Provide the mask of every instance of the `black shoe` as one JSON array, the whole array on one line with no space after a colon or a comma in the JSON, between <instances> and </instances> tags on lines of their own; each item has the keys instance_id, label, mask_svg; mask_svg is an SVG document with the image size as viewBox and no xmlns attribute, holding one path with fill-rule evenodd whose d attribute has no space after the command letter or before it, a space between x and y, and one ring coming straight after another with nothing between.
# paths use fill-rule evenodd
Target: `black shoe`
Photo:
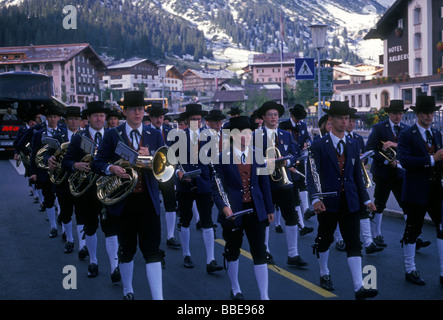
<instances>
[{"instance_id":1,"label":"black shoe","mask_svg":"<svg viewBox=\"0 0 443 320\"><path fill-rule=\"evenodd\" d=\"M181 246L181 245L175 237L173 237L171 238L166 240L166 243L167 247L172 248L180 248Z\"/></svg>"},{"instance_id":2,"label":"black shoe","mask_svg":"<svg viewBox=\"0 0 443 320\"><path fill-rule=\"evenodd\" d=\"M39 201L38 197L35 197L33 201L33 203L39 203Z\"/></svg>"},{"instance_id":3,"label":"black shoe","mask_svg":"<svg viewBox=\"0 0 443 320\"><path fill-rule=\"evenodd\" d=\"M231 289L231 298L234 300L244 300L244 297L242 293L240 292L239 292L234 295Z\"/></svg>"},{"instance_id":4,"label":"black shoe","mask_svg":"<svg viewBox=\"0 0 443 320\"><path fill-rule=\"evenodd\" d=\"M383 236L379 235L373 239L374 242L377 246L382 247L387 247L387 245L384 241Z\"/></svg>"},{"instance_id":5,"label":"black shoe","mask_svg":"<svg viewBox=\"0 0 443 320\"><path fill-rule=\"evenodd\" d=\"M416 243L416 251L420 249L421 248L423 248L429 246L431 243L431 241L424 241L420 238L417 238Z\"/></svg>"},{"instance_id":6,"label":"black shoe","mask_svg":"<svg viewBox=\"0 0 443 320\"><path fill-rule=\"evenodd\" d=\"M410 282L419 285L425 285L425 281L421 278L419 272L415 270L414 270L409 273L406 273L405 275L405 279Z\"/></svg>"},{"instance_id":7,"label":"black shoe","mask_svg":"<svg viewBox=\"0 0 443 320\"><path fill-rule=\"evenodd\" d=\"M362 286L356 293L355 291L355 299L358 300L362 300L368 298L372 298L378 295L378 290L374 289L366 289Z\"/></svg>"},{"instance_id":8,"label":"black shoe","mask_svg":"<svg viewBox=\"0 0 443 320\"><path fill-rule=\"evenodd\" d=\"M275 227L275 231L278 233L283 233L284 232L281 226L282 225L276 225Z\"/></svg>"},{"instance_id":9,"label":"black shoe","mask_svg":"<svg viewBox=\"0 0 443 320\"><path fill-rule=\"evenodd\" d=\"M98 273L98 265L94 263L92 263L88 265L88 275L87 273L88 278L92 278L97 277Z\"/></svg>"},{"instance_id":10,"label":"black shoe","mask_svg":"<svg viewBox=\"0 0 443 320\"><path fill-rule=\"evenodd\" d=\"M314 231L314 228L310 227L305 227L307 226L303 227L300 231L300 236L303 236Z\"/></svg>"},{"instance_id":11,"label":"black shoe","mask_svg":"<svg viewBox=\"0 0 443 320\"><path fill-rule=\"evenodd\" d=\"M74 247L74 243L69 241L67 241L64 248L64 253L69 253L73 252Z\"/></svg>"},{"instance_id":12,"label":"black shoe","mask_svg":"<svg viewBox=\"0 0 443 320\"><path fill-rule=\"evenodd\" d=\"M57 235L58 233L56 228L52 228L49 235L50 238L54 238L58 236Z\"/></svg>"},{"instance_id":13,"label":"black shoe","mask_svg":"<svg viewBox=\"0 0 443 320\"><path fill-rule=\"evenodd\" d=\"M118 265L114 270L111 275L111 280L113 283L118 282L121 280L121 276Z\"/></svg>"},{"instance_id":14,"label":"black shoe","mask_svg":"<svg viewBox=\"0 0 443 320\"><path fill-rule=\"evenodd\" d=\"M45 212L46 210L46 208L44 204L41 204L39 210L39 212Z\"/></svg>"},{"instance_id":15,"label":"black shoe","mask_svg":"<svg viewBox=\"0 0 443 320\"><path fill-rule=\"evenodd\" d=\"M335 289L332 282L330 275L324 275L320 277L320 287L328 291L334 291Z\"/></svg>"},{"instance_id":16,"label":"black shoe","mask_svg":"<svg viewBox=\"0 0 443 320\"><path fill-rule=\"evenodd\" d=\"M299 255L292 257L288 257L287 263L289 266L298 268L303 267L308 265L308 263L303 260Z\"/></svg>"},{"instance_id":17,"label":"black shoe","mask_svg":"<svg viewBox=\"0 0 443 320\"><path fill-rule=\"evenodd\" d=\"M375 243L373 242L367 247L365 247L365 250L366 254L370 254L381 251L385 248L381 247L377 247Z\"/></svg>"},{"instance_id":18,"label":"black shoe","mask_svg":"<svg viewBox=\"0 0 443 320\"><path fill-rule=\"evenodd\" d=\"M304 213L304 218L305 220L309 220L311 217L315 216L315 212L311 209L307 209Z\"/></svg>"},{"instance_id":19,"label":"black shoe","mask_svg":"<svg viewBox=\"0 0 443 320\"><path fill-rule=\"evenodd\" d=\"M267 253L267 264L274 265L275 265L275 262L273 257L269 252L265 252Z\"/></svg>"},{"instance_id":20,"label":"black shoe","mask_svg":"<svg viewBox=\"0 0 443 320\"><path fill-rule=\"evenodd\" d=\"M184 259L184 266L187 268L194 268L194 265L190 256L185 256Z\"/></svg>"},{"instance_id":21,"label":"black shoe","mask_svg":"<svg viewBox=\"0 0 443 320\"><path fill-rule=\"evenodd\" d=\"M133 293L130 293L126 294L123 298L123 300L134 300L134 296Z\"/></svg>"},{"instance_id":22,"label":"black shoe","mask_svg":"<svg viewBox=\"0 0 443 320\"><path fill-rule=\"evenodd\" d=\"M208 264L206 266L207 273L214 273L212 272L223 270L223 267L216 264L218 263L214 260L213 260Z\"/></svg>"},{"instance_id":23,"label":"black shoe","mask_svg":"<svg viewBox=\"0 0 443 320\"><path fill-rule=\"evenodd\" d=\"M336 246L335 246L337 250L342 251L346 251L346 246L344 242L345 241L337 241L336 244Z\"/></svg>"},{"instance_id":24,"label":"black shoe","mask_svg":"<svg viewBox=\"0 0 443 320\"><path fill-rule=\"evenodd\" d=\"M88 250L86 246L84 246L79 250L78 255L78 257L80 260L84 260L88 255L89 257L89 253Z\"/></svg>"},{"instance_id":25,"label":"black shoe","mask_svg":"<svg viewBox=\"0 0 443 320\"><path fill-rule=\"evenodd\" d=\"M33 196L34 195L32 190L29 191L29 196Z\"/></svg>"}]
</instances>

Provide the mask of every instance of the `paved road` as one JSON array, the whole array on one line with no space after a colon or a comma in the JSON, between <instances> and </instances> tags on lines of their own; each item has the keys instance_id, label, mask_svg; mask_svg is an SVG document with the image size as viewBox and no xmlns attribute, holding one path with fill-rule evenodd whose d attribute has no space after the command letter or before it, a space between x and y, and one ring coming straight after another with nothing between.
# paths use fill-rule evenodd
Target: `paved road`
<instances>
[{"instance_id":1,"label":"paved road","mask_svg":"<svg viewBox=\"0 0 443 320\"><path fill-rule=\"evenodd\" d=\"M110 268L104 244L103 232L98 231L98 256L100 272L98 278L90 279L86 276L88 261L79 261L76 248L72 254L63 254L64 243L60 236L53 239L48 238L49 225L45 218L45 214L38 212L38 206L28 194L27 181L9 160L3 159L0 163L0 173L3 181L0 187L0 201L3 205L0 210L0 300L122 300L122 284L112 284L110 280ZM331 247L330 254L330 270L336 289L332 294L318 287L319 271L316 259L312 252L311 245L314 241L315 232L299 238L299 253L310 265L304 269L294 269L286 265L287 250L284 234L277 233L271 225L270 238L270 249L276 261L276 266L269 266L269 297L274 300L354 300L353 287L345 254ZM422 238L432 240L432 245L417 252L417 266L428 284L420 287L404 282L403 252L399 242L405 222L400 218L385 217L383 227L383 233L388 246L384 251L371 255L363 254L363 265L373 265L376 269L376 283L380 293L375 300L441 300L443 296L443 289L438 282L439 270L434 228L429 224L425 224ZM205 255L201 231L191 228L191 251L196 268L192 269L184 269L181 250L166 249L164 238L161 247L167 252L166 267L163 274L164 298L170 300L229 300L230 285L227 274L223 271L209 276L205 270ZM248 257L249 247L245 239L243 254L240 259L240 284L246 299L259 299L253 269L252 261ZM135 296L137 300L151 299L141 255L139 251L135 258L134 283ZM73 266L77 273L76 282L77 288L68 290L63 288L63 281L66 276L63 272L64 266ZM221 227L216 230L215 254L219 264L222 264L223 241L221 239ZM305 223L316 228L315 218Z\"/></svg>"}]
</instances>

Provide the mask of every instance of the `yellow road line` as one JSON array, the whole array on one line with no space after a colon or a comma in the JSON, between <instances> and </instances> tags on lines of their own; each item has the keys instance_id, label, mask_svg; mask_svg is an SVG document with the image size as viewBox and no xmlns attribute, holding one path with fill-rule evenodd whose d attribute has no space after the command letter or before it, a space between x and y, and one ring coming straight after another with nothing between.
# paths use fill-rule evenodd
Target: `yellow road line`
<instances>
[{"instance_id":1,"label":"yellow road line","mask_svg":"<svg viewBox=\"0 0 443 320\"><path fill-rule=\"evenodd\" d=\"M308 289L326 298L330 298L337 297L336 295L302 278L297 276L282 268L278 266L274 267L272 266L268 266L268 269L273 271L282 276ZM252 260L251 254L247 251L240 249L242 255L248 259ZM226 242L222 239L215 239L216 242L224 246Z\"/></svg>"}]
</instances>

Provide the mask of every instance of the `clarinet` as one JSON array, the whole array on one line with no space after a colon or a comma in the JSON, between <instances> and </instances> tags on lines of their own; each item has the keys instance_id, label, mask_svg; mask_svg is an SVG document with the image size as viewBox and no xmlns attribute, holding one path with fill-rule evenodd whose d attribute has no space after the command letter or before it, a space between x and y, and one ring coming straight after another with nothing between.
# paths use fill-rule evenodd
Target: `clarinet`
<instances>
[{"instance_id":1,"label":"clarinet","mask_svg":"<svg viewBox=\"0 0 443 320\"><path fill-rule=\"evenodd\" d=\"M311 196L313 197L317 197L322 200L324 197L331 196L337 196L337 192L322 192L322 188L319 174L316 167L315 160L312 156L312 153L311 148L309 143L307 150L308 150L308 158L315 187L316 191L317 192Z\"/></svg>"},{"instance_id":2,"label":"clarinet","mask_svg":"<svg viewBox=\"0 0 443 320\"><path fill-rule=\"evenodd\" d=\"M224 203L227 207L231 208L231 206L228 198L227 195L224 190L221 180L218 175L217 171L216 171L214 166L212 162L210 162L209 165L211 168L213 173L214 179L216 183L219 193Z\"/></svg>"}]
</instances>

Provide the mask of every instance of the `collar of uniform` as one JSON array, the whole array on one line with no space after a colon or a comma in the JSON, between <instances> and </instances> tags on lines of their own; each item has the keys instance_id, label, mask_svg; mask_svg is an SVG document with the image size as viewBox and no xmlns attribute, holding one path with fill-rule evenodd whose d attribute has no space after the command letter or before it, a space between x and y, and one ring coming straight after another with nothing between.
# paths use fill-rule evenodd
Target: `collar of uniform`
<instances>
[{"instance_id":1,"label":"collar of uniform","mask_svg":"<svg viewBox=\"0 0 443 320\"><path fill-rule=\"evenodd\" d=\"M125 124L126 128L126 131L127 135L131 141L131 137L130 135L132 130L134 130L134 129L128 125L128 123ZM140 136L142 136L143 123L142 125L141 123L139 127L135 129L136 130L140 133Z\"/></svg>"},{"instance_id":2,"label":"collar of uniform","mask_svg":"<svg viewBox=\"0 0 443 320\"><path fill-rule=\"evenodd\" d=\"M395 133L395 131L394 126L396 125L400 127L400 123L396 124L394 124L389 118L388 121L392 131Z\"/></svg>"},{"instance_id":3,"label":"collar of uniform","mask_svg":"<svg viewBox=\"0 0 443 320\"><path fill-rule=\"evenodd\" d=\"M345 136L351 135L351 137L355 138L355 134L354 130L350 132L346 132Z\"/></svg>"},{"instance_id":4,"label":"collar of uniform","mask_svg":"<svg viewBox=\"0 0 443 320\"><path fill-rule=\"evenodd\" d=\"M241 156L244 152L246 154L246 158L249 152L249 146L246 146L244 151L242 151L234 146L233 147L233 151L236 156L240 159L241 159Z\"/></svg>"},{"instance_id":5,"label":"collar of uniform","mask_svg":"<svg viewBox=\"0 0 443 320\"><path fill-rule=\"evenodd\" d=\"M276 136L277 134L277 128L275 129L271 129L267 127L265 127L266 129L267 137L268 135L269 139L272 139L273 135L274 132Z\"/></svg>"},{"instance_id":6,"label":"collar of uniform","mask_svg":"<svg viewBox=\"0 0 443 320\"><path fill-rule=\"evenodd\" d=\"M151 122L150 126L151 128L156 129L162 131L163 131L163 126L162 124L159 128L155 127Z\"/></svg>"},{"instance_id":7,"label":"collar of uniform","mask_svg":"<svg viewBox=\"0 0 443 320\"><path fill-rule=\"evenodd\" d=\"M102 135L103 138L104 132L104 128L103 128L99 131L96 130L91 127L88 128L90 134L92 138L95 138L95 134L98 132L100 132Z\"/></svg>"},{"instance_id":8,"label":"collar of uniform","mask_svg":"<svg viewBox=\"0 0 443 320\"><path fill-rule=\"evenodd\" d=\"M416 124L419 131L421 135L426 142L427 139L426 134L426 130L430 130L429 131L433 137L433 133L430 126L428 129L426 129L423 127L417 122Z\"/></svg>"},{"instance_id":9,"label":"collar of uniform","mask_svg":"<svg viewBox=\"0 0 443 320\"><path fill-rule=\"evenodd\" d=\"M334 147L336 148L339 141L342 140L344 141L344 142L346 146L346 134L344 135L342 139L339 138L332 133L332 132L333 131L329 132L329 134L333 143Z\"/></svg>"}]
</instances>

